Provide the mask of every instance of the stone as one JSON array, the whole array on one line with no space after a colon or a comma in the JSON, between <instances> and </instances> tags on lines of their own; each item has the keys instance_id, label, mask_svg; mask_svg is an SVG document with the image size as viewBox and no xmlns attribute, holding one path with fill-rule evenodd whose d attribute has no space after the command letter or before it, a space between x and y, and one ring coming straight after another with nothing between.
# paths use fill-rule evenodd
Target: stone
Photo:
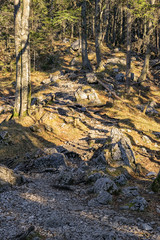
<instances>
[{"instance_id":1,"label":"stone","mask_svg":"<svg viewBox=\"0 0 160 240\"><path fill-rule=\"evenodd\" d=\"M158 138L160 138L160 132L157 132L153 131L153 134Z\"/></svg>"},{"instance_id":2,"label":"stone","mask_svg":"<svg viewBox=\"0 0 160 240\"><path fill-rule=\"evenodd\" d=\"M86 78L87 82L92 84L93 83L97 83L97 78L95 74L93 73L86 73Z\"/></svg>"},{"instance_id":3,"label":"stone","mask_svg":"<svg viewBox=\"0 0 160 240\"><path fill-rule=\"evenodd\" d=\"M115 80L119 82L124 82L125 79L123 78L125 77L123 73L120 73L115 76Z\"/></svg>"},{"instance_id":4,"label":"stone","mask_svg":"<svg viewBox=\"0 0 160 240\"><path fill-rule=\"evenodd\" d=\"M116 193L117 191L118 193L118 188L116 184L109 178L105 177L101 177L103 178L100 178L95 182L94 187L94 192L99 194L102 191L106 191L112 194Z\"/></svg>"},{"instance_id":5,"label":"stone","mask_svg":"<svg viewBox=\"0 0 160 240\"><path fill-rule=\"evenodd\" d=\"M139 191L138 187L132 186L134 187L127 187L122 190L123 195L125 195L125 197L129 197L138 196L139 195Z\"/></svg>"},{"instance_id":6,"label":"stone","mask_svg":"<svg viewBox=\"0 0 160 240\"><path fill-rule=\"evenodd\" d=\"M115 163L117 166L121 166L125 165L130 166L133 164L135 164L135 159L134 152L133 152L131 143L129 138L127 137L116 128L114 126L111 130L111 136L110 134L111 140L110 148L111 150L111 162Z\"/></svg>"},{"instance_id":7,"label":"stone","mask_svg":"<svg viewBox=\"0 0 160 240\"><path fill-rule=\"evenodd\" d=\"M119 71L119 69L117 68L113 68L113 72L115 73L118 73Z\"/></svg>"},{"instance_id":8,"label":"stone","mask_svg":"<svg viewBox=\"0 0 160 240\"><path fill-rule=\"evenodd\" d=\"M51 82L49 77L48 79L44 79L41 83L42 84L49 84Z\"/></svg>"},{"instance_id":9,"label":"stone","mask_svg":"<svg viewBox=\"0 0 160 240\"><path fill-rule=\"evenodd\" d=\"M9 135L8 131L1 131L0 134L0 140L6 140L9 136Z\"/></svg>"},{"instance_id":10,"label":"stone","mask_svg":"<svg viewBox=\"0 0 160 240\"><path fill-rule=\"evenodd\" d=\"M75 93L75 97L77 101L77 102L85 104L101 104L101 100L99 99L98 95L94 89L88 86L86 86L78 88L76 92Z\"/></svg>"},{"instance_id":11,"label":"stone","mask_svg":"<svg viewBox=\"0 0 160 240\"><path fill-rule=\"evenodd\" d=\"M150 144L151 142L150 138L148 136L144 135L143 135L142 139L145 143Z\"/></svg>"},{"instance_id":12,"label":"stone","mask_svg":"<svg viewBox=\"0 0 160 240\"><path fill-rule=\"evenodd\" d=\"M158 175L154 172L150 172L145 175L148 177L154 177Z\"/></svg>"},{"instance_id":13,"label":"stone","mask_svg":"<svg viewBox=\"0 0 160 240\"><path fill-rule=\"evenodd\" d=\"M93 162L97 165L107 165L107 161L105 157L103 151L97 158L93 159Z\"/></svg>"},{"instance_id":14,"label":"stone","mask_svg":"<svg viewBox=\"0 0 160 240\"><path fill-rule=\"evenodd\" d=\"M70 63L71 66L76 66L78 62L77 61L75 56L74 59L73 57Z\"/></svg>"},{"instance_id":15,"label":"stone","mask_svg":"<svg viewBox=\"0 0 160 240\"><path fill-rule=\"evenodd\" d=\"M21 184L23 180L22 181L22 177L18 174L17 174L11 169L10 169L3 165L0 165L0 180L2 180L2 181L12 185L19 184Z\"/></svg>"},{"instance_id":16,"label":"stone","mask_svg":"<svg viewBox=\"0 0 160 240\"><path fill-rule=\"evenodd\" d=\"M117 177L116 178L114 181L115 181L115 183L120 185L121 186L125 185L127 183L127 179L125 175L123 174L122 174Z\"/></svg>"},{"instance_id":17,"label":"stone","mask_svg":"<svg viewBox=\"0 0 160 240\"><path fill-rule=\"evenodd\" d=\"M121 50L119 48L115 48L114 51L116 53L117 53Z\"/></svg>"},{"instance_id":18,"label":"stone","mask_svg":"<svg viewBox=\"0 0 160 240\"><path fill-rule=\"evenodd\" d=\"M68 43L70 40L68 38L64 38L63 41L63 43Z\"/></svg>"},{"instance_id":19,"label":"stone","mask_svg":"<svg viewBox=\"0 0 160 240\"><path fill-rule=\"evenodd\" d=\"M100 192L97 197L98 198L96 198L99 203L104 205L108 204L112 202L112 195L108 192L102 190L101 192L100 190Z\"/></svg>"},{"instance_id":20,"label":"stone","mask_svg":"<svg viewBox=\"0 0 160 240\"><path fill-rule=\"evenodd\" d=\"M37 159L33 161L33 167L37 169L46 168L57 168L57 169L61 166L66 166L65 160L65 156L61 153L53 153L53 154L46 156L38 158Z\"/></svg>"},{"instance_id":21,"label":"stone","mask_svg":"<svg viewBox=\"0 0 160 240\"><path fill-rule=\"evenodd\" d=\"M90 175L89 174L87 181L88 183L92 182L96 182L96 180L102 177L101 173L94 173Z\"/></svg>"},{"instance_id":22,"label":"stone","mask_svg":"<svg viewBox=\"0 0 160 240\"><path fill-rule=\"evenodd\" d=\"M149 224L145 223L143 225L142 223L142 228L147 231L152 231L153 229Z\"/></svg>"},{"instance_id":23,"label":"stone","mask_svg":"<svg viewBox=\"0 0 160 240\"><path fill-rule=\"evenodd\" d=\"M156 210L159 215L160 213L160 205L157 205Z\"/></svg>"},{"instance_id":24,"label":"stone","mask_svg":"<svg viewBox=\"0 0 160 240\"><path fill-rule=\"evenodd\" d=\"M147 208L148 204L149 203L145 200L146 199L140 196L137 196L137 197L130 201L131 206L130 209L134 211L143 211Z\"/></svg>"},{"instance_id":25,"label":"stone","mask_svg":"<svg viewBox=\"0 0 160 240\"><path fill-rule=\"evenodd\" d=\"M78 51L80 48L80 40L79 39L75 41L71 44L71 48L75 51Z\"/></svg>"}]
</instances>

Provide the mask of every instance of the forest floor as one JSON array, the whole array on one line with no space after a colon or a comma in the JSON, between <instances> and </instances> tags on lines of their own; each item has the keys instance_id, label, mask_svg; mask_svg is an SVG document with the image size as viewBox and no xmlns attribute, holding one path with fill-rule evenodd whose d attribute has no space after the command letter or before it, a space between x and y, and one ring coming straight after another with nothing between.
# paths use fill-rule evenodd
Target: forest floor
<instances>
[{"instance_id":1,"label":"forest floor","mask_svg":"<svg viewBox=\"0 0 160 240\"><path fill-rule=\"evenodd\" d=\"M22 186L16 186L9 191L2 193L0 199L1 203L0 210L1 219L0 240L9 239L31 225L35 226L35 233L29 239L36 239L35 234L38 234L37 239L107 239L160 239L160 207L159 194L151 191L150 187L154 177L148 173L152 172L156 175L160 169L160 93L159 68L151 69L150 76L143 85L139 86L136 81L132 82L130 94L125 94L125 82L116 82L115 77L117 73L125 73L125 53L121 50L115 51L103 46L103 56L101 69L95 73L98 79L115 93L118 98L114 98L100 83L89 84L86 80L85 74L81 69L81 59L78 53L72 50L69 43L59 42L55 42L54 51L48 60L44 59L36 63L37 71L32 72L31 78L32 84L32 106L28 116L22 119L12 119L14 100L15 73L8 73L0 72L0 132L1 136L0 151L0 162L13 169L30 159L43 156L45 149L49 149L61 147L69 152L78 154L82 162L88 163L92 158L95 152L103 146L105 139L109 136L113 127L117 128L130 139L136 159L136 164L141 166L139 172L126 168L131 177L126 186L137 186L141 194L149 203L149 207L143 212L134 212L130 210L122 210L121 207L126 200L116 197L111 205L105 205L93 207L88 206L89 195L83 193L87 187L83 184L77 185L73 192L54 189L51 185L57 177L56 173L38 173L28 172L24 174L30 181ZM83 101L77 102L75 96L77 89L93 88L96 92L101 104L97 104L93 101L87 102ZM132 61L132 70L136 79L140 74L143 64L142 58L135 55ZM89 58L93 66L95 66L95 57L94 48L90 42ZM155 112L146 113L151 102L154 106ZM44 68L49 64L49 70L43 71L39 67L43 62ZM113 179L117 174L115 166L110 165L116 171L110 174ZM78 163L74 160L69 163L70 167L74 167ZM71 67L71 62L74 57L77 64ZM3 138L2 133L7 132L7 139ZM155 65L155 58L150 62ZM52 213L56 209L56 216ZM52 224L55 218L56 225ZM148 231L147 226L152 227Z\"/></svg>"}]
</instances>

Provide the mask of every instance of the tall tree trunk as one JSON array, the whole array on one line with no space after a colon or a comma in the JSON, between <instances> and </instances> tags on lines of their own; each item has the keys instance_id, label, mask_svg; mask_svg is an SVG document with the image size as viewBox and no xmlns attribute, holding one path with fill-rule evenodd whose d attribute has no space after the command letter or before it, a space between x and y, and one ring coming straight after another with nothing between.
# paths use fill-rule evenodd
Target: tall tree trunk
<instances>
[{"instance_id":1,"label":"tall tree trunk","mask_svg":"<svg viewBox=\"0 0 160 240\"><path fill-rule=\"evenodd\" d=\"M21 102L21 59L22 61L21 56L21 14L22 16L21 1L19 0L15 0L14 5L14 11L15 29L15 45L16 63L16 85L15 100L14 111L14 115L17 116L20 114Z\"/></svg>"},{"instance_id":2,"label":"tall tree trunk","mask_svg":"<svg viewBox=\"0 0 160 240\"><path fill-rule=\"evenodd\" d=\"M17 116L25 116L28 112L28 111L30 104L30 59L29 38L29 22L30 4L30 0L23 0L21 3L21 0L15 0L15 39L16 61L16 93L15 98L14 115Z\"/></svg>"},{"instance_id":3,"label":"tall tree trunk","mask_svg":"<svg viewBox=\"0 0 160 240\"><path fill-rule=\"evenodd\" d=\"M128 93L130 90L130 82L131 78L130 78L131 62L131 25L132 27L131 19L132 21L131 17L130 6L131 5L127 4L127 47L126 62L126 89Z\"/></svg>"},{"instance_id":4,"label":"tall tree trunk","mask_svg":"<svg viewBox=\"0 0 160 240\"><path fill-rule=\"evenodd\" d=\"M101 60L100 43L101 45L100 40L100 33L101 35L100 30L100 0L95 0L95 40L96 54L97 64L97 68L99 67Z\"/></svg>"},{"instance_id":5,"label":"tall tree trunk","mask_svg":"<svg viewBox=\"0 0 160 240\"><path fill-rule=\"evenodd\" d=\"M87 70L92 71L92 67L88 58L87 45L87 32L86 15L86 0L83 0L82 6L81 9L81 17L82 23L81 32L82 50L82 68Z\"/></svg>"},{"instance_id":6,"label":"tall tree trunk","mask_svg":"<svg viewBox=\"0 0 160 240\"><path fill-rule=\"evenodd\" d=\"M145 58L143 68L141 74L139 78L139 81L142 82L146 80L147 75L149 71L149 63L151 50L150 49L150 42L151 36L153 32L154 28L153 20L150 19L148 23L148 31L146 35L146 39L144 41L144 46L146 50ZM155 0L150 0L150 4L153 5L155 2Z\"/></svg>"}]
</instances>

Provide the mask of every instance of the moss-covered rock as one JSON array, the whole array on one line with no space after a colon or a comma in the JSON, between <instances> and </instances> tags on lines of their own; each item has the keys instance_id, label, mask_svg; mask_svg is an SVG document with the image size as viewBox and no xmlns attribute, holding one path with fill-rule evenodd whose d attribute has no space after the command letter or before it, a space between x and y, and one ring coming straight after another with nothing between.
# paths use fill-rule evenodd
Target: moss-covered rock
<instances>
[{"instance_id":1,"label":"moss-covered rock","mask_svg":"<svg viewBox=\"0 0 160 240\"><path fill-rule=\"evenodd\" d=\"M152 190L153 191L157 193L159 193L160 191L160 170L156 178L153 182L151 186Z\"/></svg>"}]
</instances>

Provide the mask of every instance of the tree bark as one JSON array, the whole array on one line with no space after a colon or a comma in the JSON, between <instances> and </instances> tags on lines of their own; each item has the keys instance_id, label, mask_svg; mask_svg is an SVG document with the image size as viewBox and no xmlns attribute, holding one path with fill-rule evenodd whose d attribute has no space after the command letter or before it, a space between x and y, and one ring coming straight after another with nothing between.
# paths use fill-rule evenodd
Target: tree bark
<instances>
[{"instance_id":1,"label":"tree bark","mask_svg":"<svg viewBox=\"0 0 160 240\"><path fill-rule=\"evenodd\" d=\"M30 103L30 59L29 38L29 22L30 4L30 0L15 0L14 4L15 8L15 40L16 62L16 91L15 98L14 115L17 116L23 116L27 114L28 112L29 107Z\"/></svg>"},{"instance_id":2,"label":"tree bark","mask_svg":"<svg viewBox=\"0 0 160 240\"><path fill-rule=\"evenodd\" d=\"M88 49L87 44L87 31L86 14L86 0L83 0L83 2L81 8L81 16L82 24L81 31L83 32L81 32L82 50L82 68L86 70L92 71L92 67L88 58L88 54L87 49Z\"/></svg>"},{"instance_id":3,"label":"tree bark","mask_svg":"<svg viewBox=\"0 0 160 240\"><path fill-rule=\"evenodd\" d=\"M141 74L139 78L139 81L142 82L146 80L147 75L149 71L149 63L151 50L150 49L150 42L151 36L153 32L154 28L153 20L149 19L148 26L148 31L146 35L146 39L144 41L144 46L146 50L145 58L143 68ZM155 0L150 0L150 4L153 5L155 2Z\"/></svg>"},{"instance_id":4,"label":"tree bark","mask_svg":"<svg viewBox=\"0 0 160 240\"><path fill-rule=\"evenodd\" d=\"M131 27L132 23L131 22L131 17L130 6L128 3L127 8L127 47L126 62L126 91L129 92L130 88L130 82L131 78L130 78L131 62Z\"/></svg>"},{"instance_id":5,"label":"tree bark","mask_svg":"<svg viewBox=\"0 0 160 240\"><path fill-rule=\"evenodd\" d=\"M101 44L100 41L100 33L101 35L100 30L101 32L100 25L100 0L95 0L95 44L96 52L97 68L98 68L101 62L101 58L100 45Z\"/></svg>"},{"instance_id":6,"label":"tree bark","mask_svg":"<svg viewBox=\"0 0 160 240\"><path fill-rule=\"evenodd\" d=\"M15 0L14 5L14 10L15 28L15 45L16 63L16 85L15 100L14 111L14 115L16 115L16 116L20 114L21 100L21 17L22 13L21 6L21 1L19 0Z\"/></svg>"}]
</instances>

